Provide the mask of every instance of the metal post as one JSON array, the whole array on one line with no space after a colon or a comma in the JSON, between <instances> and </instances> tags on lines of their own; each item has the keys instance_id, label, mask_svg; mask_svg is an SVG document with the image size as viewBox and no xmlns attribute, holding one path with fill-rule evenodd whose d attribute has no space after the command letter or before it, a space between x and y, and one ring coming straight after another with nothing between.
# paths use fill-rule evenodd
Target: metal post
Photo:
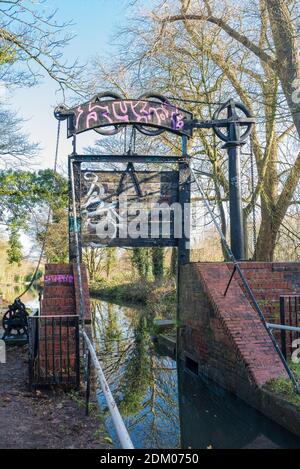
<instances>
[{"instance_id":1,"label":"metal post","mask_svg":"<svg viewBox=\"0 0 300 469\"><path fill-rule=\"evenodd\" d=\"M225 144L224 148L227 148L228 154L229 184L230 210L230 227L231 249L236 260L243 260L245 255L243 219L242 206L241 183L240 154L240 148L241 144L240 137L240 127L234 120L228 124L229 141ZM227 107L228 119L229 121L237 115L234 107L231 102Z\"/></svg>"},{"instance_id":2,"label":"metal post","mask_svg":"<svg viewBox=\"0 0 300 469\"><path fill-rule=\"evenodd\" d=\"M179 174L179 192L178 199L181 206L182 216L182 234L180 239L178 239L178 267L183 264L190 262L190 216L191 184L191 177L188 163L184 163L180 162L178 166Z\"/></svg>"},{"instance_id":3,"label":"metal post","mask_svg":"<svg viewBox=\"0 0 300 469\"><path fill-rule=\"evenodd\" d=\"M69 208L68 212L69 216L69 260L70 264L76 260L76 250L74 234L74 220L72 206L72 193L71 172L71 163L72 165L71 157L69 157L68 162L68 181L69 203Z\"/></svg>"},{"instance_id":4,"label":"metal post","mask_svg":"<svg viewBox=\"0 0 300 469\"><path fill-rule=\"evenodd\" d=\"M80 264L82 261L82 254L81 231L80 204L80 180L81 162L73 162L71 155L68 162L69 193L69 263L76 262L77 254L76 239L75 230L77 230L78 242ZM73 198L75 195L76 215L76 222L74 218ZM73 195L72 183L74 185L75 190ZM71 181L72 176L74 178L74 182Z\"/></svg>"},{"instance_id":5,"label":"metal post","mask_svg":"<svg viewBox=\"0 0 300 469\"><path fill-rule=\"evenodd\" d=\"M285 326L286 325L285 316L285 298L281 296L280 299L280 321L281 325ZM286 340L286 330L282 329L281 330L281 348L284 358L287 359Z\"/></svg>"},{"instance_id":6,"label":"metal post","mask_svg":"<svg viewBox=\"0 0 300 469\"><path fill-rule=\"evenodd\" d=\"M87 373L86 380L86 392L85 411L85 415L88 416L89 414L90 393L90 385L91 375L90 377L91 371L91 356L89 350L87 353L87 364L86 375Z\"/></svg>"}]
</instances>

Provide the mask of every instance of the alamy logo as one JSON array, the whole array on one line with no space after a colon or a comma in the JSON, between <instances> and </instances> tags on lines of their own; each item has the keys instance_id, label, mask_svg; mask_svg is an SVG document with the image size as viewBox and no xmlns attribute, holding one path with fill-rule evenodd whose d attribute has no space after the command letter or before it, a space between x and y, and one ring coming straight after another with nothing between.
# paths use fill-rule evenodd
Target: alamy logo
<instances>
[{"instance_id":1,"label":"alamy logo","mask_svg":"<svg viewBox=\"0 0 300 469\"><path fill-rule=\"evenodd\" d=\"M292 355L292 363L297 364L299 364L300 362L300 339L295 339L292 344L292 348L295 349Z\"/></svg>"},{"instance_id":2,"label":"alamy logo","mask_svg":"<svg viewBox=\"0 0 300 469\"><path fill-rule=\"evenodd\" d=\"M4 340L0 340L0 364L5 364L6 362L6 346Z\"/></svg>"}]
</instances>

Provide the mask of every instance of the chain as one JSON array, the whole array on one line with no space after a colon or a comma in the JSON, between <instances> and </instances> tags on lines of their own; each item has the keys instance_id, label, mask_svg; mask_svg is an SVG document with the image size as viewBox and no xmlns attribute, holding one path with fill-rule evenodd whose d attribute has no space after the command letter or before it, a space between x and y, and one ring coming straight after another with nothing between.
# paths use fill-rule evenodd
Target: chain
<instances>
[{"instance_id":1,"label":"chain","mask_svg":"<svg viewBox=\"0 0 300 469\"><path fill-rule=\"evenodd\" d=\"M50 223L51 215L52 209L51 211L51 206L49 206L44 237L41 250L37 264L29 285L26 288L18 297L19 298L26 294L33 284L36 278L36 276L39 270L42 258L44 254L46 239L48 232ZM53 172L55 177L57 171L57 167L59 148L60 134L60 130L61 122L62 121L58 120L57 134L56 141L55 155Z\"/></svg>"},{"instance_id":2,"label":"chain","mask_svg":"<svg viewBox=\"0 0 300 469\"><path fill-rule=\"evenodd\" d=\"M256 219L255 200L256 196L255 191L255 186L254 165L254 161L253 142L252 135L250 135L250 155L251 175L251 181L252 199L252 203L253 223L253 253L255 254L257 242L257 238Z\"/></svg>"},{"instance_id":3,"label":"chain","mask_svg":"<svg viewBox=\"0 0 300 469\"><path fill-rule=\"evenodd\" d=\"M134 127L133 126L130 138L129 147L127 154L130 155L134 154L136 149L136 128Z\"/></svg>"},{"instance_id":4,"label":"chain","mask_svg":"<svg viewBox=\"0 0 300 469\"><path fill-rule=\"evenodd\" d=\"M126 155L127 143L127 126L125 126L124 133L124 155Z\"/></svg>"}]
</instances>

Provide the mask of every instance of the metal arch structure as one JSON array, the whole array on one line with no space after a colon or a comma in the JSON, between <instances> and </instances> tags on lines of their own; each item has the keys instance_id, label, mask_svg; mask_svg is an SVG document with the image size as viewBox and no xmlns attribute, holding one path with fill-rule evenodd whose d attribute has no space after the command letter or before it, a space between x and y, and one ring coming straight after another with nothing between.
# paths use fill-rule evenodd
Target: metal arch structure
<instances>
[{"instance_id":1,"label":"metal arch structure","mask_svg":"<svg viewBox=\"0 0 300 469\"><path fill-rule=\"evenodd\" d=\"M80 163L85 162L119 162L133 164L137 162L146 163L178 163L179 173L179 182L182 186L179 192L179 199L182 204L190 201L190 176L188 172L187 140L192 138L195 130L200 129L212 129L219 139L224 143L223 147L228 153L230 224L231 247L233 254L237 260L243 260L245 257L241 186L240 149L245 143L251 132L255 119L244 105L231 99L218 107L211 120L201 120L194 118L193 114L171 103L169 99L159 94L151 92L143 95L136 99L126 99L118 94L110 92L102 92L87 102L69 109L64 106L60 106L55 109L54 115L59 120L67 120L68 127L67 136L73 138L73 152L70 163L75 167L77 178L80 171ZM128 154L124 155L76 155L76 135L89 130L93 130L101 135L112 136L123 130L126 126L130 126L146 136L155 136L168 132L182 137L182 155L177 157L170 157L154 155L145 156ZM187 261L188 257L183 246L181 250L181 262Z\"/></svg>"},{"instance_id":2,"label":"metal arch structure","mask_svg":"<svg viewBox=\"0 0 300 469\"><path fill-rule=\"evenodd\" d=\"M116 134L122 130L126 125L134 125L138 131L148 136L156 136L167 131L183 136L191 137L193 116L190 112L182 109L170 103L168 99L158 94L149 93L141 96L137 99L123 99L119 94L106 92L98 94L90 101L70 109L61 106L55 109L55 117L68 120L68 138L89 130L94 130L100 134L111 136Z\"/></svg>"}]
</instances>

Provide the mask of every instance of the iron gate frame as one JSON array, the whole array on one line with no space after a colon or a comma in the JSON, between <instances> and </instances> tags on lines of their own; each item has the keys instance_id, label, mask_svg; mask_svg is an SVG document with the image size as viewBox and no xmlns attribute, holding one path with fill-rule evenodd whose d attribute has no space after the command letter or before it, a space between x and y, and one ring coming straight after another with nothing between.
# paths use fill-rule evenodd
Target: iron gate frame
<instances>
[{"instance_id":1,"label":"iron gate frame","mask_svg":"<svg viewBox=\"0 0 300 469\"><path fill-rule=\"evenodd\" d=\"M31 391L41 386L59 385L67 388L72 387L79 389L80 383L80 345L79 322L79 316L75 315L69 315L43 316L36 314L28 317L28 330L29 342L28 346L29 354L28 366L29 378L29 389ZM41 327L41 321L44 321L45 339L45 376L42 377L40 371L40 348L42 343L40 335ZM67 349L66 353L67 361L67 378L65 379L63 375L62 368L63 353L62 346L63 342L62 329L66 324L67 330ZM55 334L54 330L58 320L59 348L59 370L56 371L55 359L58 357L55 348ZM52 333L50 339L52 347L52 352L51 356L52 362L52 368L48 369L48 344L47 327L52 327ZM73 371L70 365L70 356L73 350L70 350L70 341L72 339L75 345L74 358L74 364ZM73 328L74 337L70 339L70 335Z\"/></svg>"},{"instance_id":2,"label":"iron gate frame","mask_svg":"<svg viewBox=\"0 0 300 469\"><path fill-rule=\"evenodd\" d=\"M77 154L69 156L68 162L69 182L69 261L72 262L76 259L76 246L74 232L75 227L72 204L72 190L70 182L71 174L74 176L75 196L77 219L76 227L77 227L80 257L82 263L82 235L81 230L82 226L81 221L81 206L80 202L81 194L80 192L81 164L96 163L121 163L126 164L130 163L151 164L162 164L177 165L177 170L172 170L178 172L178 202L181 206L182 214L184 214L184 205L191 202L191 177L186 157L169 156L118 155L80 155ZM182 237L173 239L172 243L166 243L163 238L157 239L152 244L150 241L148 246L162 247L173 246L178 248L179 261L180 265L189 262L190 258L189 241L190 243L189 232L189 220L182 215ZM89 171L85 167L84 171ZM95 171L95 168L90 169ZM104 246L108 248L111 246Z\"/></svg>"}]
</instances>

